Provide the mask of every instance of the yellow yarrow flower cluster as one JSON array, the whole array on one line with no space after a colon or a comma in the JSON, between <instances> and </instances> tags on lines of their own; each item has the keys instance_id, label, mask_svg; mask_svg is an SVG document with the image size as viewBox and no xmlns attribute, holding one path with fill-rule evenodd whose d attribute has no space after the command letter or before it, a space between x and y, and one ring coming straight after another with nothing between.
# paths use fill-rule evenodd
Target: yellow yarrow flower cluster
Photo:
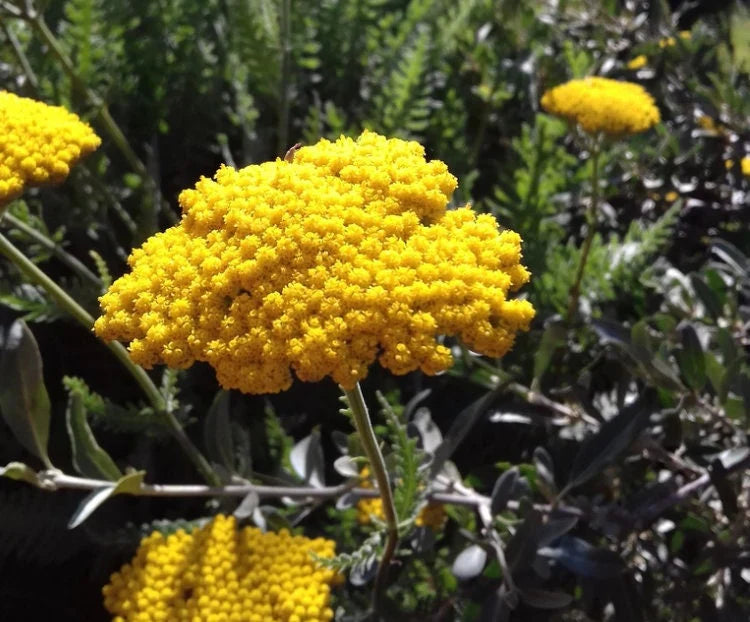
<instances>
[{"instance_id":1,"label":"yellow yarrow flower cluster","mask_svg":"<svg viewBox=\"0 0 750 622\"><path fill-rule=\"evenodd\" d=\"M297 149L292 161L279 160L237 170L223 166L212 180L205 178L178 197L184 213L180 224L151 238L128 258L132 271L116 281L100 300L104 314L94 326L101 338L128 340L133 360L147 368L159 362L183 369L197 360L211 363L222 386L250 393L274 393L290 387L292 369L302 381L317 381L328 375L345 388L352 388L375 360L397 375L420 369L431 375L447 369L452 363L451 351L437 341L441 335L458 335L471 349L497 358L510 349L517 331L527 329L535 311L528 301L510 299L508 294L528 281L530 275L521 264L520 236L511 230L500 231L492 215L477 215L468 207L445 211L457 182L441 161L426 161L419 143L387 138L367 131L356 140L344 137Z\"/></svg>"},{"instance_id":2,"label":"yellow yarrow flower cluster","mask_svg":"<svg viewBox=\"0 0 750 622\"><path fill-rule=\"evenodd\" d=\"M673 47L676 45L676 40L674 36L669 36L659 40L658 45L662 49ZM679 38L683 40L687 41L691 39L692 35L691 31L687 30L683 30L678 33Z\"/></svg>"},{"instance_id":3,"label":"yellow yarrow flower cluster","mask_svg":"<svg viewBox=\"0 0 750 622\"><path fill-rule=\"evenodd\" d=\"M648 57L642 54L635 57L629 61L626 65L628 69L633 70L637 70L643 67L648 64Z\"/></svg>"},{"instance_id":4,"label":"yellow yarrow flower cluster","mask_svg":"<svg viewBox=\"0 0 750 622\"><path fill-rule=\"evenodd\" d=\"M588 77L583 79L573 80L549 90L542 96L541 105L547 112L560 116L580 125L583 130L591 134L600 132L613 136L638 133L646 130L660 121L660 113L651 96L638 84L598 77Z\"/></svg>"},{"instance_id":5,"label":"yellow yarrow flower cluster","mask_svg":"<svg viewBox=\"0 0 750 622\"><path fill-rule=\"evenodd\" d=\"M78 116L61 107L49 105L0 90L0 207L21 194L25 186L61 182L69 173L70 167L81 158L93 151L100 145L100 139L87 124L81 121Z\"/></svg>"},{"instance_id":6,"label":"yellow yarrow flower cluster","mask_svg":"<svg viewBox=\"0 0 750 622\"><path fill-rule=\"evenodd\" d=\"M443 504L431 502L422 507L415 520L416 527L428 527L437 532L443 528L447 520L447 516ZM357 512L357 520L359 524L364 525L371 524L373 517L384 521L382 498L363 498L358 501L356 508ZM373 487L373 483L369 480L370 474L369 468L365 467L360 472L360 476L363 480L361 486L368 489Z\"/></svg>"},{"instance_id":7,"label":"yellow yarrow flower cluster","mask_svg":"<svg viewBox=\"0 0 750 622\"><path fill-rule=\"evenodd\" d=\"M330 603L330 586L341 582L343 578L332 570L320 567L311 556L334 557L335 543L321 538L313 539L292 535L287 531L263 533L257 528L236 529L235 518L219 515L205 526L190 533L180 530L168 536L155 532L143 539L134 559L112 575L109 583L103 589L105 607L114 616L113 622L286 622L322 622L334 618Z\"/></svg>"}]
</instances>

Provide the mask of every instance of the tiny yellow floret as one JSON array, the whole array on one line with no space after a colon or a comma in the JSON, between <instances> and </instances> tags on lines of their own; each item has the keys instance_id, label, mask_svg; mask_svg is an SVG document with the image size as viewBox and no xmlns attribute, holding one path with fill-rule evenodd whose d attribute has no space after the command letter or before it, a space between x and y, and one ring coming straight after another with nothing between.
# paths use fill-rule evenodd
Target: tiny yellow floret
<instances>
[{"instance_id":1,"label":"tiny yellow floret","mask_svg":"<svg viewBox=\"0 0 750 622\"><path fill-rule=\"evenodd\" d=\"M71 166L98 147L101 141L91 128L76 115L62 107L49 105L5 91L0 91L0 207L19 196L25 187L60 182L68 175Z\"/></svg>"},{"instance_id":2,"label":"tiny yellow floret","mask_svg":"<svg viewBox=\"0 0 750 622\"><path fill-rule=\"evenodd\" d=\"M548 90L541 99L542 107L548 112L578 124L585 131L593 134L601 132L611 136L634 134L647 130L660 121L660 114L653 99L640 84L597 77L588 77L583 79L573 80Z\"/></svg>"},{"instance_id":3,"label":"tiny yellow floret","mask_svg":"<svg viewBox=\"0 0 750 622\"><path fill-rule=\"evenodd\" d=\"M184 216L179 224L151 238L128 258L132 271L116 280L100 301L103 313L94 326L101 338L129 340L132 359L146 368L160 362L180 369L202 360L214 367L220 385L250 393L275 393L290 387L293 373L303 381L318 381L328 376L345 388L352 388L375 360L397 375L420 369L433 375L452 366L451 351L440 342L442 336L458 336L470 349L498 358L512 346L517 331L527 329L535 311L529 301L514 299L509 295L529 280L529 273L521 264L521 238L515 231L501 230L492 215L478 215L468 206L448 211L447 204L458 183L442 161L426 161L422 145L365 132L356 140L344 137L297 149L292 158L235 169L223 166L212 180L205 178L179 196Z\"/></svg>"},{"instance_id":4,"label":"tiny yellow floret","mask_svg":"<svg viewBox=\"0 0 750 622\"><path fill-rule=\"evenodd\" d=\"M740 163L742 174L745 176L750 176L750 156L746 156L741 159Z\"/></svg>"},{"instance_id":5,"label":"tiny yellow floret","mask_svg":"<svg viewBox=\"0 0 750 622\"><path fill-rule=\"evenodd\" d=\"M628 69L633 70L637 70L643 67L648 63L648 57L642 54L635 57L629 61L626 65Z\"/></svg>"},{"instance_id":6,"label":"tiny yellow floret","mask_svg":"<svg viewBox=\"0 0 750 622\"><path fill-rule=\"evenodd\" d=\"M284 531L263 533L257 528L236 529L235 518L219 515L204 526L190 533L180 530L168 536L155 532L143 539L134 559L112 575L109 584L102 589L106 609L120 622L202 621L213 620L248 622L271 620L275 622L326 622L334 617L330 602L330 587L341 583L343 578L333 570L322 568L312 557L331 558L335 553L335 543L322 538L311 539Z\"/></svg>"}]
</instances>

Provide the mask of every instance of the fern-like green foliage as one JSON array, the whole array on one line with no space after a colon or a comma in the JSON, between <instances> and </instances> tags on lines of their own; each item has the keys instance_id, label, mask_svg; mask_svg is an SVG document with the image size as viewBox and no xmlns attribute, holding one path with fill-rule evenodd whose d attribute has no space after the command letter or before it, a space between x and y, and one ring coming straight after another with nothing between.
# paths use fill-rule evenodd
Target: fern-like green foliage
<instances>
[{"instance_id":1,"label":"fern-like green foliage","mask_svg":"<svg viewBox=\"0 0 750 622\"><path fill-rule=\"evenodd\" d=\"M28 283L20 283L16 285L10 285L4 281L0 281L0 305L7 307L22 314L21 318L29 322L51 322L60 318L63 314L55 304L46 297L45 292L38 287Z\"/></svg>"},{"instance_id":2,"label":"fern-like green foliage","mask_svg":"<svg viewBox=\"0 0 750 622\"><path fill-rule=\"evenodd\" d=\"M168 435L169 431L164 422L162 417L149 407L142 407L132 404L122 406L114 403L91 390L82 378L71 376L64 376L63 384L69 393L75 393L81 396L84 407L89 415L92 426L113 432L144 435L155 438L160 438Z\"/></svg>"},{"instance_id":3,"label":"fern-like green foliage","mask_svg":"<svg viewBox=\"0 0 750 622\"><path fill-rule=\"evenodd\" d=\"M430 112L429 93L426 82L426 75L429 68L428 59L430 35L428 29L423 29L408 44L404 45L396 65L373 103L374 108L371 117L375 125L375 129L387 135L396 135L406 138L422 136L428 125Z\"/></svg>"},{"instance_id":4,"label":"fern-like green foliage","mask_svg":"<svg viewBox=\"0 0 750 622\"><path fill-rule=\"evenodd\" d=\"M338 572L342 572L350 570L363 569L375 563L380 553L382 546L382 537L380 531L373 531L358 549L350 553L342 553L332 558L324 558L314 555L314 559L323 567L332 569Z\"/></svg>"},{"instance_id":5,"label":"fern-like green foliage","mask_svg":"<svg viewBox=\"0 0 750 622\"><path fill-rule=\"evenodd\" d=\"M235 57L230 69L242 71L238 79L251 80L248 84L249 92L274 98L278 96L279 83L281 76L281 58L282 40L279 25L279 14L281 2L276 0L227 0L227 13L230 17L226 25L230 55Z\"/></svg>"},{"instance_id":6,"label":"fern-like green foliage","mask_svg":"<svg viewBox=\"0 0 750 622\"><path fill-rule=\"evenodd\" d=\"M76 69L78 74L87 84L91 84L96 63L101 57L105 50L101 40L97 41L97 26L105 23L101 3L97 0L69 0L64 7L64 11L67 22L62 39L68 46L71 56L75 58L77 65Z\"/></svg>"},{"instance_id":7,"label":"fern-like green foliage","mask_svg":"<svg viewBox=\"0 0 750 622\"><path fill-rule=\"evenodd\" d=\"M641 277L652 258L668 245L680 213L681 202L677 202L658 219L649 226L645 226L639 221L633 221L623 238L613 233L606 242L599 233L594 236L582 281L582 296L592 306L614 300L624 292L632 301L642 296L644 287L641 283ZM550 271L537 275L538 289L548 303L562 313L566 308L568 296L580 258L581 248L571 240L565 245L559 245L551 249L548 259L550 266L555 266L555 272Z\"/></svg>"},{"instance_id":8,"label":"fern-like green foliage","mask_svg":"<svg viewBox=\"0 0 750 622\"><path fill-rule=\"evenodd\" d=\"M275 465L288 464L288 458L294 443L294 439L287 434L275 410L269 401L267 402L264 410L265 440L265 447L268 453L267 458Z\"/></svg>"},{"instance_id":9,"label":"fern-like green foliage","mask_svg":"<svg viewBox=\"0 0 750 622\"><path fill-rule=\"evenodd\" d=\"M112 283L113 279L106 262L98 252L94 250L90 250L89 255L94 262L97 272L102 284L102 289L108 289Z\"/></svg>"},{"instance_id":10,"label":"fern-like green foliage","mask_svg":"<svg viewBox=\"0 0 750 622\"><path fill-rule=\"evenodd\" d=\"M524 239L524 261L536 277L547 267L547 254L550 243L562 240L564 233L563 225L555 218L565 209L556 196L578 180L580 165L577 158L566 150L561 141L568 131L567 124L553 117L538 113L533 124L524 124L518 137L513 139L512 144L517 163L511 175L503 179L500 185L495 188L494 195L488 202L490 208L498 217L501 223L508 222Z\"/></svg>"},{"instance_id":11,"label":"fern-like green foliage","mask_svg":"<svg viewBox=\"0 0 750 622\"><path fill-rule=\"evenodd\" d=\"M377 392L377 398L381 406L381 410L386 422L393 458L393 492L396 514L401 525L410 526L417 515L427 484L423 475L425 471L419 469L425 454L417 447L417 439L408 437L406 424L381 392Z\"/></svg>"}]
</instances>

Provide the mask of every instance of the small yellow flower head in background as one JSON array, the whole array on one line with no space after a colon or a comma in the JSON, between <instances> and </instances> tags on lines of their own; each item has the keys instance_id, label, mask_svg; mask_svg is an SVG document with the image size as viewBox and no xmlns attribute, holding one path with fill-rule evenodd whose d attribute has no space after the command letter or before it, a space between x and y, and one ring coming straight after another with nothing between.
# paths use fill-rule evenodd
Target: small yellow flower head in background
<instances>
[{"instance_id":1,"label":"small yellow flower head in background","mask_svg":"<svg viewBox=\"0 0 750 622\"><path fill-rule=\"evenodd\" d=\"M548 112L567 119L581 126L584 131L593 134L601 132L611 136L616 136L639 133L647 130L660 121L660 113L651 96L638 84L599 77L588 77L570 81L546 91L541 100L542 107Z\"/></svg>"},{"instance_id":2,"label":"small yellow flower head in background","mask_svg":"<svg viewBox=\"0 0 750 622\"><path fill-rule=\"evenodd\" d=\"M659 47L663 49L675 46L676 42L674 37L670 36L670 37L663 38L658 42Z\"/></svg>"},{"instance_id":3,"label":"small yellow flower head in background","mask_svg":"<svg viewBox=\"0 0 750 622\"><path fill-rule=\"evenodd\" d=\"M679 199L679 194L675 191L668 191L664 196L664 200L667 202L673 203Z\"/></svg>"},{"instance_id":4,"label":"small yellow flower head in background","mask_svg":"<svg viewBox=\"0 0 750 622\"><path fill-rule=\"evenodd\" d=\"M678 31L678 35L681 39L686 40L690 40L692 36L692 32L689 30Z\"/></svg>"},{"instance_id":5,"label":"small yellow flower head in background","mask_svg":"<svg viewBox=\"0 0 750 622\"><path fill-rule=\"evenodd\" d=\"M447 521L447 516L443 504L430 502L420 510L415 520L416 527L429 527L435 532L441 531ZM358 501L356 508L357 512L357 520L360 525L367 525L371 523L374 518L384 521L384 516L382 502L382 498L363 498ZM370 474L369 468L365 467L360 472L360 477L363 478L360 487L369 489L373 487L373 483L369 480Z\"/></svg>"},{"instance_id":6,"label":"small yellow flower head in background","mask_svg":"<svg viewBox=\"0 0 750 622\"><path fill-rule=\"evenodd\" d=\"M706 130L716 131L717 127L715 122L713 118L707 115L703 114L699 114L697 118L697 122L700 127Z\"/></svg>"},{"instance_id":7,"label":"small yellow flower head in background","mask_svg":"<svg viewBox=\"0 0 750 622\"><path fill-rule=\"evenodd\" d=\"M427 503L420 511L415 520L416 527L428 527L436 532L441 531L447 521L447 515L443 504L437 503Z\"/></svg>"},{"instance_id":8,"label":"small yellow flower head in background","mask_svg":"<svg viewBox=\"0 0 750 622\"><path fill-rule=\"evenodd\" d=\"M628 62L626 66L630 70L637 70L643 67L648 64L648 59L646 55L641 54L635 57Z\"/></svg>"},{"instance_id":9,"label":"small yellow flower head in background","mask_svg":"<svg viewBox=\"0 0 750 622\"><path fill-rule=\"evenodd\" d=\"M148 368L159 362L183 369L199 359L213 365L220 385L250 393L271 393L287 389L292 381L291 369L302 381L318 381L328 376L345 388L352 388L375 360L397 375L420 369L431 375L447 369L453 362L450 350L438 342L440 335L458 336L471 349L497 358L510 349L517 331L527 329L535 311L528 301L511 299L509 294L527 282L530 275L521 264L520 235L500 229L492 215L478 215L468 207L445 210L457 182L441 161L425 161L423 146L365 131L357 140L342 138L298 149L291 158L238 169L223 166L212 180L205 178L179 196L184 216L179 224L149 239L128 258L132 271L117 280L100 300L103 311L94 328L106 340L119 338L129 341L132 360Z\"/></svg>"},{"instance_id":10,"label":"small yellow flower head in background","mask_svg":"<svg viewBox=\"0 0 750 622\"><path fill-rule=\"evenodd\" d=\"M220 620L239 622L324 622L334 618L330 603L330 587L344 580L336 572L319 566L312 557L329 558L334 556L335 543L321 538L313 539L292 535L286 531L264 533L255 528L236 529L235 518L219 515L205 526L190 533L180 530L168 536L155 532L143 539L134 559L112 575L103 591L105 608L114 616L113 622L185 622Z\"/></svg>"},{"instance_id":11,"label":"small yellow flower head in background","mask_svg":"<svg viewBox=\"0 0 750 622\"><path fill-rule=\"evenodd\" d=\"M740 163L742 174L745 176L750 176L750 156L746 156L741 159Z\"/></svg>"},{"instance_id":12,"label":"small yellow flower head in background","mask_svg":"<svg viewBox=\"0 0 750 622\"><path fill-rule=\"evenodd\" d=\"M100 139L86 123L82 122L78 116L59 106L52 106L5 91L0 91L0 207L17 197L23 192L24 187L52 183L59 183L67 177L71 166L81 158L95 150L100 144Z\"/></svg>"}]
</instances>

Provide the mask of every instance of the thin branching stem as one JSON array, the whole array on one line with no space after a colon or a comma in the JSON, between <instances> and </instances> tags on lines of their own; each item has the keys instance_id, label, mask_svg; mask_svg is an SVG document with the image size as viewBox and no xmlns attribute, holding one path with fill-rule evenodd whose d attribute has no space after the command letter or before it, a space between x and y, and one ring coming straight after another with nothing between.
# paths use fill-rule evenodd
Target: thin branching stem
<instances>
[{"instance_id":1,"label":"thin branching stem","mask_svg":"<svg viewBox=\"0 0 750 622\"><path fill-rule=\"evenodd\" d=\"M291 54L292 49L291 32L291 19L292 13L291 0L282 0L279 18L279 38L281 50L281 62L279 82L279 95L278 142L277 155L283 154L287 151L288 145L290 98Z\"/></svg>"},{"instance_id":2,"label":"thin branching stem","mask_svg":"<svg viewBox=\"0 0 750 622\"><path fill-rule=\"evenodd\" d=\"M386 540L382 556L376 577L373 595L374 608L377 613L379 609L379 603L387 581L389 567L395 553L398 541L398 521L395 509L393 494L389 480L384 458L373 429L359 383L352 389L342 389L347 399L355 426L364 451L369 461L370 468L377 484L382 503L386 529Z\"/></svg>"},{"instance_id":3,"label":"thin branching stem","mask_svg":"<svg viewBox=\"0 0 750 622\"><path fill-rule=\"evenodd\" d=\"M0 21L0 25L6 38L7 38L20 65L31 89L36 93L39 88L39 81L29 62L19 41L15 34L5 21Z\"/></svg>"},{"instance_id":4,"label":"thin branching stem","mask_svg":"<svg viewBox=\"0 0 750 622\"><path fill-rule=\"evenodd\" d=\"M591 156L592 166L592 185L590 201L586 214L587 226L587 234L582 247L580 258L573 285L570 290L568 306L566 316L566 323L570 324L577 309L580 295L581 284L592 243L596 230L599 196L599 171L600 149L600 136L595 136L592 142Z\"/></svg>"},{"instance_id":5,"label":"thin branching stem","mask_svg":"<svg viewBox=\"0 0 750 622\"><path fill-rule=\"evenodd\" d=\"M260 498L292 498L304 500L316 500L335 499L349 494L357 498L375 498L381 495L378 489L355 487L357 481L351 481L336 486L318 487L299 487L260 485L249 483L230 484L222 486L211 486L192 484L140 484L138 489L129 493L139 496L168 497L243 497L252 492L256 493ZM610 520L623 520L625 525L645 525L671 507L681 504L710 486L712 482L710 473L704 473L679 487L674 492L653 503L646 503L627 513L613 505ZM489 511L491 498L453 481L441 489L429 491L425 497L426 501L474 508ZM112 481L68 475L56 469L49 469L38 472L36 485L45 490L69 489L90 491L112 486ZM563 504L533 504L534 509L545 514L564 515L584 519L588 517L588 511L574 506ZM750 455L726 469L724 475L742 472L750 466ZM506 507L512 511L518 511L523 503L510 499Z\"/></svg>"},{"instance_id":6,"label":"thin branching stem","mask_svg":"<svg viewBox=\"0 0 750 622\"><path fill-rule=\"evenodd\" d=\"M33 240L51 253L80 277L101 290L103 286L101 279L79 260L74 256L69 253L59 244L42 232L35 229L9 213L5 213L4 219L11 227L19 231Z\"/></svg>"}]
</instances>

